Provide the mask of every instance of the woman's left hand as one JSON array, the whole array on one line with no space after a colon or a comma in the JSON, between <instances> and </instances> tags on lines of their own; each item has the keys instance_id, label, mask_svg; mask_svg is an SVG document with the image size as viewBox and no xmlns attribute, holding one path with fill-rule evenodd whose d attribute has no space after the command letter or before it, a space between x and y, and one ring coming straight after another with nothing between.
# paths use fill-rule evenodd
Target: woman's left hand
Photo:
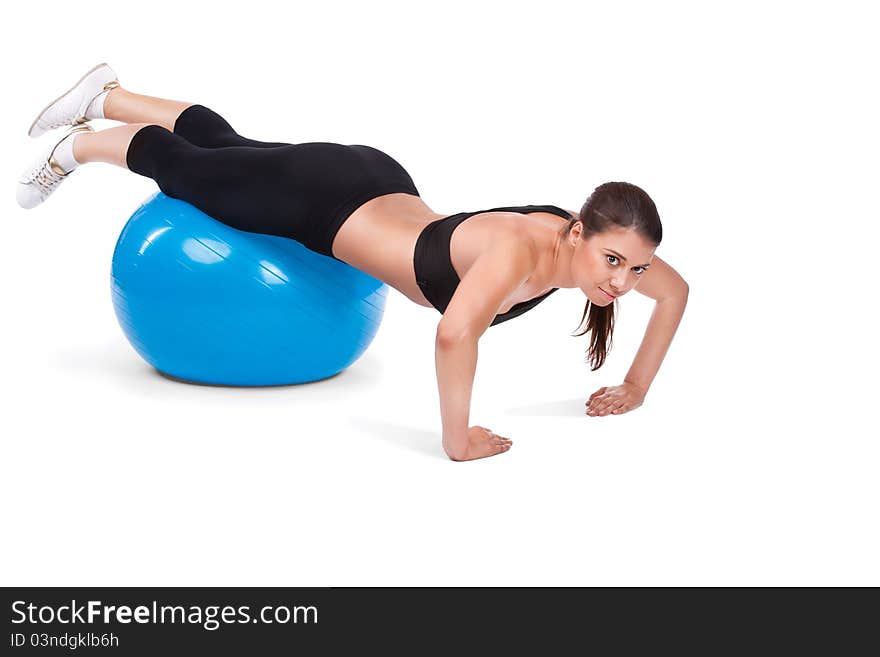
<instances>
[{"instance_id":1,"label":"woman's left hand","mask_svg":"<svg viewBox=\"0 0 880 657\"><path fill-rule=\"evenodd\" d=\"M631 383L625 382L621 385L601 388L592 394L586 403L586 414L590 416L603 416L609 414L621 414L639 407L644 400L645 392Z\"/></svg>"}]
</instances>

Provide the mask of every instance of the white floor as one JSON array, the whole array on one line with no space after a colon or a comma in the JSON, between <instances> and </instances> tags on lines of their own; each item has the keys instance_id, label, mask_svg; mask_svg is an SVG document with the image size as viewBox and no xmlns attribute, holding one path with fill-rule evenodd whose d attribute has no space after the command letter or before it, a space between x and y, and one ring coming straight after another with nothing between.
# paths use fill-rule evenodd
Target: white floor
<instances>
[{"instance_id":1,"label":"white floor","mask_svg":"<svg viewBox=\"0 0 880 657\"><path fill-rule=\"evenodd\" d=\"M316 59L302 72L287 66L318 43L329 15L298 13L300 43L256 41L233 57L255 65L253 71L232 67L233 53L215 51L216 61L179 61L133 36L106 32L59 64L50 48L33 53L48 68L36 78L12 64L16 48L4 43L4 75L22 90L1 108L7 147L0 256L2 393L0 585L880 585L877 466L875 289L877 237L877 90L868 87L869 31L854 11L758 10L757 5L734 17L703 15L704 30L673 32L679 22L621 25L608 7L576 16L511 9L508 26L494 37L508 52L502 57L474 40L469 58L441 43L453 16L431 17L429 42L376 22L377 50L359 49L360 32L346 22L334 38L351 50L327 55L325 76L342 76L373 99L355 113L339 106L345 91L323 81ZM110 262L118 232L139 202L156 188L152 181L100 163L81 168L46 204L27 212L15 205L11 184L40 146L25 136L33 114L97 62L109 61L132 90L202 102L222 113L244 134L263 139L373 143L403 160L430 206L445 213L505 204L551 203L577 209L594 185L614 178L638 183L653 195L664 220L665 238L657 253L678 269L692 285L689 310L643 407L620 417L583 416L584 401L597 388L622 382L653 306L636 292L621 300L614 350L604 368L591 374L582 359L587 338L572 338L585 301L578 290L562 290L527 315L488 331L482 341L470 421L513 438L513 450L497 458L454 464L442 452L432 345L438 315L392 292L381 331L365 356L337 378L301 386L249 389L189 385L164 378L138 357L116 324L109 293ZM399 48L409 52L400 74L412 82L406 89L368 88L357 71L388 65ZM304 122L276 119L232 85L258 89ZM494 26L492 11L476 11L456 42ZM96 30L110 23L109 4L89 16ZM70 16L60 17L46 30L68 32ZM298 90L269 87L297 76ZM195 25L183 7L175 25ZM161 24L161 12L150 11L141 18Z\"/></svg>"}]
</instances>

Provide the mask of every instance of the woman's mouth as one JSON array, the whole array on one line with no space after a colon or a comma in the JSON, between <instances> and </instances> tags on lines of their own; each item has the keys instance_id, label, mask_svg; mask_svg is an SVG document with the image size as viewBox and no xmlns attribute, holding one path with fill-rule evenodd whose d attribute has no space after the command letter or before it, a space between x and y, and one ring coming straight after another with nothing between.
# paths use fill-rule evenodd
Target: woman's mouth
<instances>
[{"instance_id":1,"label":"woman's mouth","mask_svg":"<svg viewBox=\"0 0 880 657\"><path fill-rule=\"evenodd\" d=\"M615 296L610 294L601 288L597 288L610 300L614 300L616 298Z\"/></svg>"}]
</instances>

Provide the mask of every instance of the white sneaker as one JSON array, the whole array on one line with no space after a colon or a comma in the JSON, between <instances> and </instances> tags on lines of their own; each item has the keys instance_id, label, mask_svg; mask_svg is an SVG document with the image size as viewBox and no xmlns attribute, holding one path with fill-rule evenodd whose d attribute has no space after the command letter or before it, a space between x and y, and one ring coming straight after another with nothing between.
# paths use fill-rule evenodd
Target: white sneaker
<instances>
[{"instance_id":1,"label":"white sneaker","mask_svg":"<svg viewBox=\"0 0 880 657\"><path fill-rule=\"evenodd\" d=\"M80 132L95 132L89 124L83 124L70 129L64 136L42 153L22 175L18 181L16 198L20 206L26 209L33 208L47 199L59 185L74 169L66 170L59 164L54 155L55 151L62 142Z\"/></svg>"},{"instance_id":2,"label":"white sneaker","mask_svg":"<svg viewBox=\"0 0 880 657\"><path fill-rule=\"evenodd\" d=\"M87 116L87 110L94 99L104 92L120 85L115 73L105 62L96 66L89 71L69 90L63 94L41 111L30 127L28 134L32 137L39 137L47 131L61 126L81 124L92 118L103 118L99 116Z\"/></svg>"}]
</instances>

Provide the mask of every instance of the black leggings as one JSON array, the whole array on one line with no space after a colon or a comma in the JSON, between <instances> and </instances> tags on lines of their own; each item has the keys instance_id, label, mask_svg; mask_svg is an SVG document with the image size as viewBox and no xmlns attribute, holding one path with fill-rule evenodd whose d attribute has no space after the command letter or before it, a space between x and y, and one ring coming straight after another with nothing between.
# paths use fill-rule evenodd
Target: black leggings
<instances>
[{"instance_id":1,"label":"black leggings","mask_svg":"<svg viewBox=\"0 0 880 657\"><path fill-rule=\"evenodd\" d=\"M142 127L132 138L126 156L126 164L132 172L154 179L163 193L190 203L215 219L240 230L282 236L298 240L310 249L332 257L332 240L348 216L368 200L385 194L398 193L419 194L410 176L398 162L378 149L363 145L344 145L327 142L290 143L258 141L239 136L221 116L203 105L192 105L179 114L172 132L161 126L152 124Z\"/></svg>"}]
</instances>

